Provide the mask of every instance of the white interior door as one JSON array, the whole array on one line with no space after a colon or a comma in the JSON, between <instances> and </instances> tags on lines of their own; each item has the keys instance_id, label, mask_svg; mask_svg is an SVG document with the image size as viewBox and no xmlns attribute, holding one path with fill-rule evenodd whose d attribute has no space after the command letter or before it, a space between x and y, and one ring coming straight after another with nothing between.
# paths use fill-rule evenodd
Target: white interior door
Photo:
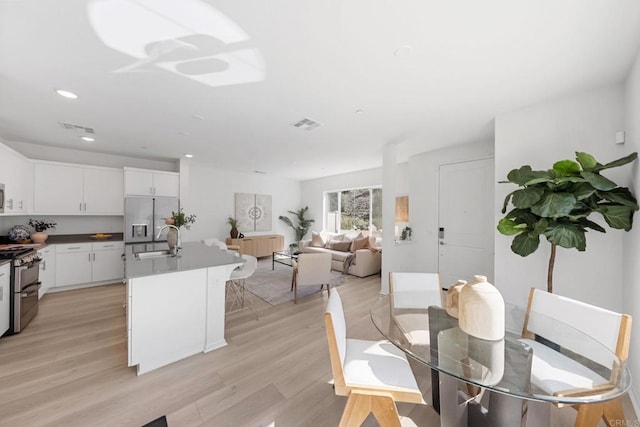
<instances>
[{"instance_id":1,"label":"white interior door","mask_svg":"<svg viewBox=\"0 0 640 427\"><path fill-rule=\"evenodd\" d=\"M439 254L438 269L441 276L442 286L447 288L458 280L469 280L475 275L486 275L493 282L494 266L494 232L495 228L493 211L494 207L494 159L483 159L452 164L441 165L439 169Z\"/></svg>"}]
</instances>

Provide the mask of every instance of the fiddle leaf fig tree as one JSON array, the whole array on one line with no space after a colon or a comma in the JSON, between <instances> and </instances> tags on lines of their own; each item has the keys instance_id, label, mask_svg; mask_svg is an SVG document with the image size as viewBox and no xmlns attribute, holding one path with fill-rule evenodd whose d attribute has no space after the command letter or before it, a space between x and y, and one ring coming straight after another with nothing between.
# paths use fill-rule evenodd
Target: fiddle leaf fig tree
<instances>
[{"instance_id":1,"label":"fiddle leaf fig tree","mask_svg":"<svg viewBox=\"0 0 640 427\"><path fill-rule=\"evenodd\" d=\"M628 188L619 186L601 174L604 170L625 165L637 159L636 152L617 160L604 164L599 163L592 155L584 152L576 152L576 161L564 160L556 162L551 170L535 171L527 165L511 170L507 176L507 181L499 182L517 184L521 188L512 192L505 197L502 212L505 216L499 221L497 228L500 233L513 237L511 248L514 253L526 257L538 249L542 234L551 245L551 252L548 266L547 283L548 293L553 291L553 271L557 246L586 251L586 233L589 229L605 233L605 228L588 218L593 214L599 214L611 228L629 231L632 226L634 212L638 209L637 200ZM507 213L509 202L515 207Z\"/></svg>"}]
</instances>

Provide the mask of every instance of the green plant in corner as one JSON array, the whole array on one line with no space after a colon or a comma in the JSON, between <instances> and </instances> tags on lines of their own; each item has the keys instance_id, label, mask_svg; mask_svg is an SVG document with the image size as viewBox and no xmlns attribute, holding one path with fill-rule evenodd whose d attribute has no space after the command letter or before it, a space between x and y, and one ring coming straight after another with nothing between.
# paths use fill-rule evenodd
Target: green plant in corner
<instances>
[{"instance_id":1,"label":"green plant in corner","mask_svg":"<svg viewBox=\"0 0 640 427\"><path fill-rule=\"evenodd\" d=\"M296 211L286 211L295 216L296 224L287 216L279 216L279 219L288 225L293 229L295 233L296 243L298 243L304 239L310 228L312 223L315 222L313 219L309 219L305 218L306 214L308 210L308 205Z\"/></svg>"},{"instance_id":2,"label":"green plant in corner","mask_svg":"<svg viewBox=\"0 0 640 427\"><path fill-rule=\"evenodd\" d=\"M551 247L547 276L547 292L553 292L553 271L557 246L586 251L586 229L607 232L602 226L590 220L589 216L594 213L600 214L611 228L628 231L632 228L633 214L638 208L637 200L628 188L622 187L600 174L601 171L624 165L632 162L638 157L635 152L627 156L603 165L588 153L576 152L576 161L564 160L556 162L551 170L535 171L528 165L510 171L506 180L499 183L515 183L521 188L510 193L505 197L502 213L506 212L509 201L515 206L499 222L497 227L499 232L505 235L514 236L511 246L512 252L525 257L538 250L540 235L544 235Z\"/></svg>"}]
</instances>

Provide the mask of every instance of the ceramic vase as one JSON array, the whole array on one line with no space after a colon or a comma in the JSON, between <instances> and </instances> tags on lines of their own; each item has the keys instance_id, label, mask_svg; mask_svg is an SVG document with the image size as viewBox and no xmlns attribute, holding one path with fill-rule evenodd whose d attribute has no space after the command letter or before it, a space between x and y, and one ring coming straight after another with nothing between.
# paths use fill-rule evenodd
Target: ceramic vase
<instances>
[{"instance_id":1,"label":"ceramic vase","mask_svg":"<svg viewBox=\"0 0 640 427\"><path fill-rule=\"evenodd\" d=\"M447 314L455 318L458 318L459 300L459 295L463 288L468 282L464 280L458 280L455 284L449 287L446 294L445 307Z\"/></svg>"},{"instance_id":2,"label":"ceramic vase","mask_svg":"<svg viewBox=\"0 0 640 427\"><path fill-rule=\"evenodd\" d=\"M33 243L43 243L47 240L48 236L48 234L44 232L35 232L30 235L30 237Z\"/></svg>"},{"instance_id":3,"label":"ceramic vase","mask_svg":"<svg viewBox=\"0 0 640 427\"><path fill-rule=\"evenodd\" d=\"M230 231L230 237L236 239L234 238L238 238L239 233L238 229L234 226L233 226Z\"/></svg>"},{"instance_id":4,"label":"ceramic vase","mask_svg":"<svg viewBox=\"0 0 640 427\"><path fill-rule=\"evenodd\" d=\"M167 232L167 242L169 249L169 250L173 252L177 244L178 240L178 231L174 228L170 228Z\"/></svg>"},{"instance_id":5,"label":"ceramic vase","mask_svg":"<svg viewBox=\"0 0 640 427\"><path fill-rule=\"evenodd\" d=\"M488 282L485 276L475 275L473 281L465 285L460 292L458 311L459 327L467 334L481 339L490 340L499 340L504 338L505 328L505 306L503 297L500 293L492 284Z\"/></svg>"}]
</instances>

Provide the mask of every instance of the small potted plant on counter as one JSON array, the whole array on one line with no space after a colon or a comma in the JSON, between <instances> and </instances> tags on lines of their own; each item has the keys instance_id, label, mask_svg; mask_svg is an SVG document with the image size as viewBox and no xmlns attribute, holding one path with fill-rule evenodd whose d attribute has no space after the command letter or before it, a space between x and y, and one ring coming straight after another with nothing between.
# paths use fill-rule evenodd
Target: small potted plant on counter
<instances>
[{"instance_id":1,"label":"small potted plant on counter","mask_svg":"<svg viewBox=\"0 0 640 427\"><path fill-rule=\"evenodd\" d=\"M28 225L34 228L35 232L30 235L31 240L35 243L42 243L46 241L48 237L46 230L54 228L58 223L41 220L29 219Z\"/></svg>"}]
</instances>

